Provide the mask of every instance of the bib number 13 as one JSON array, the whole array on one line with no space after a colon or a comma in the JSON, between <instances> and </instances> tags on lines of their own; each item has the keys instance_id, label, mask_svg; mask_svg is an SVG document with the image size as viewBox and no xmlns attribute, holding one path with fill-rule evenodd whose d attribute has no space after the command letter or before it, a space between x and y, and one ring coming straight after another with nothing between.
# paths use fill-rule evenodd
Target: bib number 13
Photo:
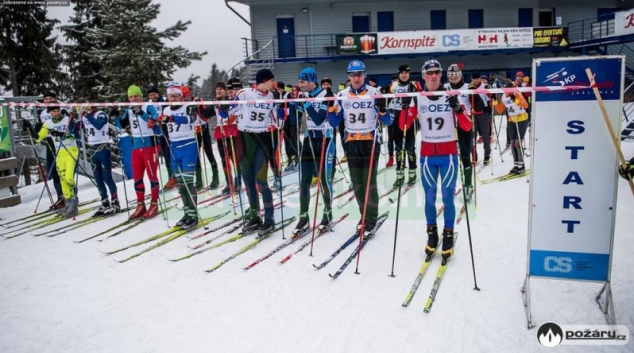
<instances>
[{"instance_id":1,"label":"bib number 13","mask_svg":"<svg viewBox=\"0 0 634 353\"><path fill-rule=\"evenodd\" d=\"M429 130L434 130L434 125L436 126L435 130L440 130L443 128L444 124L445 123L444 118L440 117L434 118L429 117L431 118L427 118L427 119Z\"/></svg>"}]
</instances>

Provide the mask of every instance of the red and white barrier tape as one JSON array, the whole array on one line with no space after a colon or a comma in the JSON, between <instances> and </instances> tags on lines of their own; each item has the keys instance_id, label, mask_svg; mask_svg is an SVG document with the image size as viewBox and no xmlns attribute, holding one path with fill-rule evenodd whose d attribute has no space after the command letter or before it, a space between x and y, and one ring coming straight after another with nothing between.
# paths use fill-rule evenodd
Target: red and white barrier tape
<instances>
[{"instance_id":1,"label":"red and white barrier tape","mask_svg":"<svg viewBox=\"0 0 634 353\"><path fill-rule=\"evenodd\" d=\"M151 104L164 106L177 105L225 105L244 104L269 103L318 102L336 100L357 100L383 98L398 98L422 96L468 95L473 94L491 94L514 93L549 92L574 91L578 90L591 89L593 86L545 86L541 87L521 87L465 90L429 91L419 92L369 95L313 98L272 99L233 101L235 100L209 101L171 102L156 102ZM31 107L42 108L57 106L66 107L122 107L139 106L147 104L148 102L135 103L129 102L93 103L82 102L76 103L48 103L48 104L36 102L6 102L0 104L0 106L7 106L10 108L27 108Z\"/></svg>"}]
</instances>

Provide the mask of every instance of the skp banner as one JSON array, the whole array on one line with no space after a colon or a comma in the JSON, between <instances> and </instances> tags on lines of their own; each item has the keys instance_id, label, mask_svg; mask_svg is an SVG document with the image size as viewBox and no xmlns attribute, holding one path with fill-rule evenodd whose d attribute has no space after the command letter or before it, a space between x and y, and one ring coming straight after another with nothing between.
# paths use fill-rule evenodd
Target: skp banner
<instances>
[{"instance_id":1,"label":"skp banner","mask_svg":"<svg viewBox=\"0 0 634 353\"><path fill-rule=\"evenodd\" d=\"M603 282L609 281L616 206L617 178L617 156L598 103L591 89L567 91L535 92L531 131L533 140L531 172L529 230L529 248L528 269L530 276ZM533 62L534 86L570 85L589 86L586 67L592 71L609 117L617 135L620 130L624 73L624 56L598 56L571 58L537 59Z\"/></svg>"}]
</instances>

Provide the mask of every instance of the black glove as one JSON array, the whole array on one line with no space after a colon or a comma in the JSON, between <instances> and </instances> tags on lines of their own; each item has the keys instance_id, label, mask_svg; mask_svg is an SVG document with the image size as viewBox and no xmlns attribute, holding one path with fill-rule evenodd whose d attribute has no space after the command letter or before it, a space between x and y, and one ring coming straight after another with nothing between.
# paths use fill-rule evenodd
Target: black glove
<instances>
[{"instance_id":1,"label":"black glove","mask_svg":"<svg viewBox=\"0 0 634 353\"><path fill-rule=\"evenodd\" d=\"M454 111L458 113L462 113L462 111L463 111L457 96L453 95L454 96L448 96L447 98L447 102Z\"/></svg>"},{"instance_id":2,"label":"black glove","mask_svg":"<svg viewBox=\"0 0 634 353\"><path fill-rule=\"evenodd\" d=\"M50 135L54 137L62 137L66 134L62 131L56 130L49 130Z\"/></svg>"},{"instance_id":3,"label":"black glove","mask_svg":"<svg viewBox=\"0 0 634 353\"><path fill-rule=\"evenodd\" d=\"M120 112L118 108L116 107L112 107L114 108L111 108L110 112L110 116L114 117L118 117L120 116Z\"/></svg>"},{"instance_id":4,"label":"black glove","mask_svg":"<svg viewBox=\"0 0 634 353\"><path fill-rule=\"evenodd\" d=\"M27 120L23 120L23 131L28 131L26 130L32 129L32 124Z\"/></svg>"},{"instance_id":5,"label":"black glove","mask_svg":"<svg viewBox=\"0 0 634 353\"><path fill-rule=\"evenodd\" d=\"M271 93L273 94L273 98L276 99L276 100L281 98L281 95L279 91L275 90ZM278 108L283 107L284 104L282 103L277 103L277 106Z\"/></svg>"},{"instance_id":6,"label":"black glove","mask_svg":"<svg viewBox=\"0 0 634 353\"><path fill-rule=\"evenodd\" d=\"M144 112L140 106L138 106L134 108L133 113L137 116L141 116L145 113Z\"/></svg>"},{"instance_id":7,"label":"black glove","mask_svg":"<svg viewBox=\"0 0 634 353\"><path fill-rule=\"evenodd\" d=\"M329 87L326 91L325 97L334 97L334 95L332 91L331 91ZM334 106L334 100L327 100L329 101L325 101L328 107L330 107Z\"/></svg>"},{"instance_id":8,"label":"black glove","mask_svg":"<svg viewBox=\"0 0 634 353\"><path fill-rule=\"evenodd\" d=\"M385 98L378 98L376 99L375 100L375 105L380 113L384 113L386 112L386 108L387 102Z\"/></svg>"},{"instance_id":9,"label":"black glove","mask_svg":"<svg viewBox=\"0 0 634 353\"><path fill-rule=\"evenodd\" d=\"M405 98L401 98L401 108L405 110L407 110L409 107L411 103L412 99L412 97L403 97Z\"/></svg>"},{"instance_id":10,"label":"black glove","mask_svg":"<svg viewBox=\"0 0 634 353\"><path fill-rule=\"evenodd\" d=\"M127 125L124 129L126 133L130 135L132 134L131 131L131 126L129 125Z\"/></svg>"}]
</instances>

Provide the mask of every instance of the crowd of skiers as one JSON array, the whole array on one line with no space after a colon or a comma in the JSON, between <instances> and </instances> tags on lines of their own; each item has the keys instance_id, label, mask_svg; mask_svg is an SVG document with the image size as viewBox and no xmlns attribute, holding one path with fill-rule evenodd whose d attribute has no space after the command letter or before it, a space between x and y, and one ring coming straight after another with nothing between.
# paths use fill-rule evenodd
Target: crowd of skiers
<instances>
[{"instance_id":1,"label":"crowd of skiers","mask_svg":"<svg viewBox=\"0 0 634 353\"><path fill-rule=\"evenodd\" d=\"M163 191L177 187L183 203L183 218L176 224L184 229L195 227L200 219L197 207L197 193L205 187L203 175L207 171L200 147L211 165L212 176L208 189L218 188L220 177L212 146L217 145L226 184L221 194L239 194L243 183L249 206L243 213L243 232L257 231L262 236L275 231L273 192L282 190L282 173L299 172L300 206L299 219L293 234L302 234L310 229L310 186L317 182L324 204L319 229L327 232L333 225L333 181L336 161L347 162L351 184L361 217L357 229L366 237L373 236L378 216L377 174L383 131L387 129L388 168L396 164L394 189L415 184L419 170L426 201L424 207L428 239L425 252L433 254L442 242L441 253L444 258L452 255L455 217L454 195L458 177L462 179L465 198L469 202L473 189L474 168L478 159L474 144L479 134L484 146L483 165L491 162L492 114L505 112L507 119L507 143L513 154L514 166L509 174L520 175L525 172L522 142L529 123L529 105L526 97L521 93L489 94L470 94L468 90L489 87L486 76L472 74L472 83L465 83L461 64L451 64L446 71L448 83L443 84L441 63L433 59L423 63L421 84L411 79L409 65L401 65L389 86L378 87L375 80L368 80L366 64L358 60L351 61L347 67L349 85L335 94L332 89L332 81L326 77L320 79L313 68L305 68L298 75L298 84L289 90L267 68L257 72L254 86L245 88L236 77L216 85L215 100L226 104L208 105L187 102L197 101L188 88L175 83L167 85L167 105L156 86L147 90L149 100L145 101L140 87L133 85L126 91L131 105L125 109L89 107L72 111L53 105L41 113L34 125L24 120L24 129L47 147L47 169L59 198L52 206L68 218L77 215L76 173L79 141L84 141L91 157L91 169L103 203L95 215L105 216L119 212L121 208L116 185L112 179L111 132L109 122L113 121L120 132L130 134L132 141L131 161L136 197L136 208L129 218L152 218L158 214L160 181L159 158L163 159L168 175ZM460 90L460 94L416 95L386 99L381 94ZM444 207L444 223L441 228L437 223L436 196L440 188ZM618 169L622 177L634 175L634 157L625 168ZM336 154L337 132L345 154L339 161ZM520 71L515 82L506 82L507 86L528 84ZM44 103L57 103L55 93L46 93ZM145 175L150 184L150 199L146 206ZM416 156L416 132L421 135L420 154ZM284 170L280 162L282 148L288 156ZM260 217L260 194L263 202L264 218ZM307 102L291 101L298 98L317 98ZM274 177L269 186L269 166Z\"/></svg>"}]
</instances>

